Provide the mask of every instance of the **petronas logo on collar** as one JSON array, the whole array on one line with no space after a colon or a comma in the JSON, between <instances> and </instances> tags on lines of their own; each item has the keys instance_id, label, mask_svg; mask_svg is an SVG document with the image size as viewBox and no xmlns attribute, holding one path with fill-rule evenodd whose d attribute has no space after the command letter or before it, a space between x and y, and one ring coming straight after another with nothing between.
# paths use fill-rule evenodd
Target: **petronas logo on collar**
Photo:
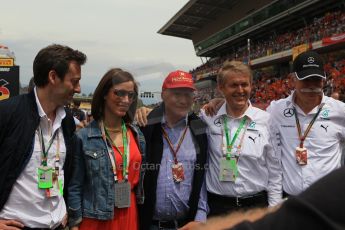
<instances>
[{"instance_id":1,"label":"petronas logo on collar","mask_svg":"<svg viewBox=\"0 0 345 230\"><path fill-rule=\"evenodd\" d=\"M321 116L324 118L328 118L329 116L330 109L329 111L329 109L325 109L321 112Z\"/></svg>"},{"instance_id":2,"label":"petronas logo on collar","mask_svg":"<svg viewBox=\"0 0 345 230\"><path fill-rule=\"evenodd\" d=\"M255 129L256 122L254 121L252 121L251 123L250 121L249 128L254 129Z\"/></svg>"}]
</instances>

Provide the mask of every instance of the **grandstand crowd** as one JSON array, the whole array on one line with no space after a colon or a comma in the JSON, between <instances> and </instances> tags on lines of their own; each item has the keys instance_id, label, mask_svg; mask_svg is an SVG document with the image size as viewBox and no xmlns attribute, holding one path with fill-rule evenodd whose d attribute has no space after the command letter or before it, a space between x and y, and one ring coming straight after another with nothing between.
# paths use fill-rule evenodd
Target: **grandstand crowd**
<instances>
[{"instance_id":1,"label":"grandstand crowd","mask_svg":"<svg viewBox=\"0 0 345 230\"><path fill-rule=\"evenodd\" d=\"M287 97L293 89L292 77L288 74L281 76L277 74L272 74L256 71L254 81L255 82L254 87L255 85L251 99L253 103L264 104L268 105L272 100L276 100ZM334 56L329 56L327 63L325 66L325 71L328 77L324 90L326 95L330 96L334 92L338 92L341 96L340 100L344 100L345 90L345 61L344 56L337 60Z\"/></svg>"},{"instance_id":2,"label":"grandstand crowd","mask_svg":"<svg viewBox=\"0 0 345 230\"><path fill-rule=\"evenodd\" d=\"M324 38L340 34L345 32L345 11L335 11L326 13L323 17L315 18L312 23L295 31L292 31L281 34L273 34L268 39L252 41L250 56L250 60L274 54L302 44L310 44L314 42L322 40ZM264 109L271 101L287 97L290 93L293 87L291 77L288 72L283 74L270 71L254 70L254 80L251 102ZM329 54L325 56L325 71L328 77L327 83L324 90L325 94L329 96L334 92L340 93L340 100L344 100L345 96L345 55ZM210 59L208 62L191 71L195 80L201 75L216 76L224 61L229 60L245 60L248 54L247 46L239 47L237 52L228 54L222 57ZM212 98L217 97L218 93L216 88L206 88L198 90L196 100L199 105L206 103Z\"/></svg>"}]
</instances>

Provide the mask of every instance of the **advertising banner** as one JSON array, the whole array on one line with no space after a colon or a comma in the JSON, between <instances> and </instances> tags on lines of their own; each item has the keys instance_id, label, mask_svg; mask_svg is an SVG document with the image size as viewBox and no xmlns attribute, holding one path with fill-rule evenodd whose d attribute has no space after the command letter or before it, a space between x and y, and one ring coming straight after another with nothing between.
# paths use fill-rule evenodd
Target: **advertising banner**
<instances>
[{"instance_id":1,"label":"advertising banner","mask_svg":"<svg viewBox=\"0 0 345 230\"><path fill-rule=\"evenodd\" d=\"M325 45L329 45L342 42L345 42L345 33L343 33L341 34L336 35L329 37L323 38L322 40L322 44Z\"/></svg>"},{"instance_id":2,"label":"advertising banner","mask_svg":"<svg viewBox=\"0 0 345 230\"><path fill-rule=\"evenodd\" d=\"M15 96L19 94L19 66L0 66L0 100L8 99L10 97Z\"/></svg>"}]
</instances>

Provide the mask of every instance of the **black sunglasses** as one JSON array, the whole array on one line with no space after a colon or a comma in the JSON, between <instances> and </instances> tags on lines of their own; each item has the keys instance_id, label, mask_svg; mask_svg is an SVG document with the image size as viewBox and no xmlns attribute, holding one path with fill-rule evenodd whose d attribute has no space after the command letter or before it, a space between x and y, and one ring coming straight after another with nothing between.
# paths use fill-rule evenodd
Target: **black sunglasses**
<instances>
[{"instance_id":1,"label":"black sunglasses","mask_svg":"<svg viewBox=\"0 0 345 230\"><path fill-rule=\"evenodd\" d=\"M114 89L114 91L113 91L115 95L122 98L126 96L128 96L128 99L132 100L136 98L136 92L132 91L120 90Z\"/></svg>"}]
</instances>

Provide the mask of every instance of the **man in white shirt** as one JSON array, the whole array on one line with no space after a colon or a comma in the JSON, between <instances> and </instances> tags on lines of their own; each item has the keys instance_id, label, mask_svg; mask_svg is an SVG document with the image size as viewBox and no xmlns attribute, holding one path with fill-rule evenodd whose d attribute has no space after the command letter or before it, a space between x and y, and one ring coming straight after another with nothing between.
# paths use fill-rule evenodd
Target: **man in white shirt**
<instances>
[{"instance_id":1,"label":"man in white shirt","mask_svg":"<svg viewBox=\"0 0 345 230\"><path fill-rule=\"evenodd\" d=\"M216 215L244 208L277 205L281 200L282 193L281 186L281 166L278 158L269 139L276 140L270 137L268 122L270 118L268 113L252 106L249 100L252 86L252 74L250 68L246 65L237 61L230 62L225 62L217 77L218 88L225 98L226 101L215 116L211 117L206 115L204 111L201 112L201 117L208 125L209 153L209 168L206 174L206 182L208 194L208 202L210 210L210 215Z\"/></svg>"},{"instance_id":2,"label":"man in white shirt","mask_svg":"<svg viewBox=\"0 0 345 230\"><path fill-rule=\"evenodd\" d=\"M34 80L36 86L32 92L0 102L0 202L0 229L62 229L66 223L66 205L63 197L66 193L72 165L72 155L74 151L75 143L74 135L75 125L72 115L63 107L72 100L74 93L80 93L81 66L86 62L86 55L67 46L55 45L50 45L39 52L35 58L33 66Z\"/></svg>"},{"instance_id":3,"label":"man in white shirt","mask_svg":"<svg viewBox=\"0 0 345 230\"><path fill-rule=\"evenodd\" d=\"M340 101L324 95L322 90L326 81L326 75L323 68L323 61L320 55L313 51L307 51L297 56L293 63L295 90L289 97L276 101L272 101L267 110L271 115L270 123L271 131L279 140L274 142L277 153L282 163L283 181L282 183L284 196L297 195L308 188L312 183L341 166L341 157L345 135L345 104ZM208 105L207 111L212 114L222 102L217 99Z\"/></svg>"},{"instance_id":4,"label":"man in white shirt","mask_svg":"<svg viewBox=\"0 0 345 230\"><path fill-rule=\"evenodd\" d=\"M313 51L307 51L297 56L293 63L295 90L289 97L277 101L273 101L267 110L271 115L271 121L276 133L280 138L280 143L276 146L281 152L281 156L283 175L283 190L285 196L292 195L297 195L303 191L320 178L341 166L341 158L342 148L341 143L345 138L345 104L330 97L324 95L322 90L326 80L326 76L323 67L323 62L321 56Z\"/></svg>"}]
</instances>

